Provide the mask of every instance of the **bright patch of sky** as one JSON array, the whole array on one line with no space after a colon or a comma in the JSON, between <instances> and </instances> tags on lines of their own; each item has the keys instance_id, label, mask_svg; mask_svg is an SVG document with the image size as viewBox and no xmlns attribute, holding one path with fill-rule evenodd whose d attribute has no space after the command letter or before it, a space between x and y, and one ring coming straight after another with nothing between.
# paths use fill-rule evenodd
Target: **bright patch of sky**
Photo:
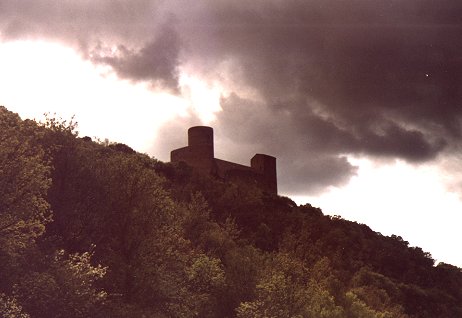
<instances>
[{"instance_id":1,"label":"bright patch of sky","mask_svg":"<svg viewBox=\"0 0 462 318\"><path fill-rule=\"evenodd\" d=\"M180 78L180 86L183 98L163 92L152 90L148 83L141 82L135 83L117 78L107 67L95 67L91 62L83 60L74 50L57 44L42 42L18 41L0 44L0 104L17 113L24 118L43 119L43 113L54 113L64 119L70 119L74 114L80 135L101 138L124 143L141 152L147 151L156 135L157 128L176 116L186 116L190 113L194 113L206 123L214 119L214 112L219 111L219 88L211 86L190 75L182 74Z\"/></svg>"},{"instance_id":2,"label":"bright patch of sky","mask_svg":"<svg viewBox=\"0 0 462 318\"><path fill-rule=\"evenodd\" d=\"M412 166L401 161L384 164L375 163L370 160L349 158L350 162L359 167L358 174L350 180L349 184L341 188L333 188L317 197L294 197L295 201L300 204L308 202L315 206L321 207L325 214L334 215L339 215L346 219L366 224L374 230L385 235L400 235L413 246L419 246L425 251L430 253L439 262L462 265L462 255L456 252L462 240L462 232L459 227L462 222L462 203L457 193L449 192L446 183L444 171L435 166L423 165L419 167Z\"/></svg>"}]
</instances>

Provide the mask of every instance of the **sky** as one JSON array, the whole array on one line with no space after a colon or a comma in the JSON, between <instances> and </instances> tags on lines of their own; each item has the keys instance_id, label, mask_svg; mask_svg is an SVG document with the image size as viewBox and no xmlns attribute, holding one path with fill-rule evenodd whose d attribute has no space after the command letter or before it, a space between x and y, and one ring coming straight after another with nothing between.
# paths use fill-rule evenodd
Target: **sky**
<instances>
[{"instance_id":1,"label":"sky","mask_svg":"<svg viewBox=\"0 0 462 318\"><path fill-rule=\"evenodd\" d=\"M462 267L462 256L459 245L462 240L462 137L462 2L453 0L354 0L350 1L334 0L198 0L193 2L184 0L94 0L0 0L0 104L26 118L42 119L46 111L68 120L75 114L80 135L121 142L161 160L168 161L170 150L186 145L186 129L194 125L209 125L214 127L216 157L244 164L257 152L277 156L279 192L300 204L307 203L321 207L324 213L363 223L385 235L400 235L413 246L420 246L437 260Z\"/></svg>"}]
</instances>

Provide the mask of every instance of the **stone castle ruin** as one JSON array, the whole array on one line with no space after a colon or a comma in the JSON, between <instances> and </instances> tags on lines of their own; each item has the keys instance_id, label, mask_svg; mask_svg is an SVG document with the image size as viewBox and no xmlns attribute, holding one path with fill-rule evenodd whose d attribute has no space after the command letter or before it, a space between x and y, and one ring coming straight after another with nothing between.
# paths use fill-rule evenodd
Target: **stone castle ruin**
<instances>
[{"instance_id":1,"label":"stone castle ruin","mask_svg":"<svg viewBox=\"0 0 462 318\"><path fill-rule=\"evenodd\" d=\"M243 165L215 158L214 151L213 128L205 126L195 126L188 129L188 146L171 151L171 163L183 162L189 165L198 171L229 181L238 180L255 184L263 190L270 193L277 194L277 183L276 158L265 154L257 154L250 160L250 166Z\"/></svg>"}]
</instances>

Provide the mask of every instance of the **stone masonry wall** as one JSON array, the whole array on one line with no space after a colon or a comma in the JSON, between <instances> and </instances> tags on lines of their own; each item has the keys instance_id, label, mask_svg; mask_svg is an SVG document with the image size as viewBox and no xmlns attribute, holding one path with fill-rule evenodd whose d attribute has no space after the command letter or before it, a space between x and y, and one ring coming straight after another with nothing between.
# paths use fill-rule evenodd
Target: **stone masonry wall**
<instances>
[{"instance_id":1,"label":"stone masonry wall","mask_svg":"<svg viewBox=\"0 0 462 318\"><path fill-rule=\"evenodd\" d=\"M251 160L251 166L246 166L231 162L215 158L214 155L213 130L211 127L201 126L195 126L188 129L188 146L171 151L171 162L184 162L200 172L216 176L225 180L234 180L238 179L242 181L254 183L266 192L277 194L277 182L276 159L277 158L263 154L256 154Z\"/></svg>"}]
</instances>

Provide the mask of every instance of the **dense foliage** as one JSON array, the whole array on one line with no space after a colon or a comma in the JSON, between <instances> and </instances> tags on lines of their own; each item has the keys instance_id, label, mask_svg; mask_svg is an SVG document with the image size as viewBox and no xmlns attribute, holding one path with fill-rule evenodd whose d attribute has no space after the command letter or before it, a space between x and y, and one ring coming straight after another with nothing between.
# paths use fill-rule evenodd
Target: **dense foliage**
<instances>
[{"instance_id":1,"label":"dense foliage","mask_svg":"<svg viewBox=\"0 0 462 318\"><path fill-rule=\"evenodd\" d=\"M0 316L5 317L235 317L243 318L278 317L462 317L462 269L446 264L435 265L431 256L397 236L385 237L365 225L323 215L322 211L309 205L297 206L290 199L264 193L248 184L228 183L197 173L187 166L164 163L134 151L126 145L92 141L88 138L78 138L74 123L49 119L44 124L22 119L1 106L0 118Z\"/></svg>"}]
</instances>

